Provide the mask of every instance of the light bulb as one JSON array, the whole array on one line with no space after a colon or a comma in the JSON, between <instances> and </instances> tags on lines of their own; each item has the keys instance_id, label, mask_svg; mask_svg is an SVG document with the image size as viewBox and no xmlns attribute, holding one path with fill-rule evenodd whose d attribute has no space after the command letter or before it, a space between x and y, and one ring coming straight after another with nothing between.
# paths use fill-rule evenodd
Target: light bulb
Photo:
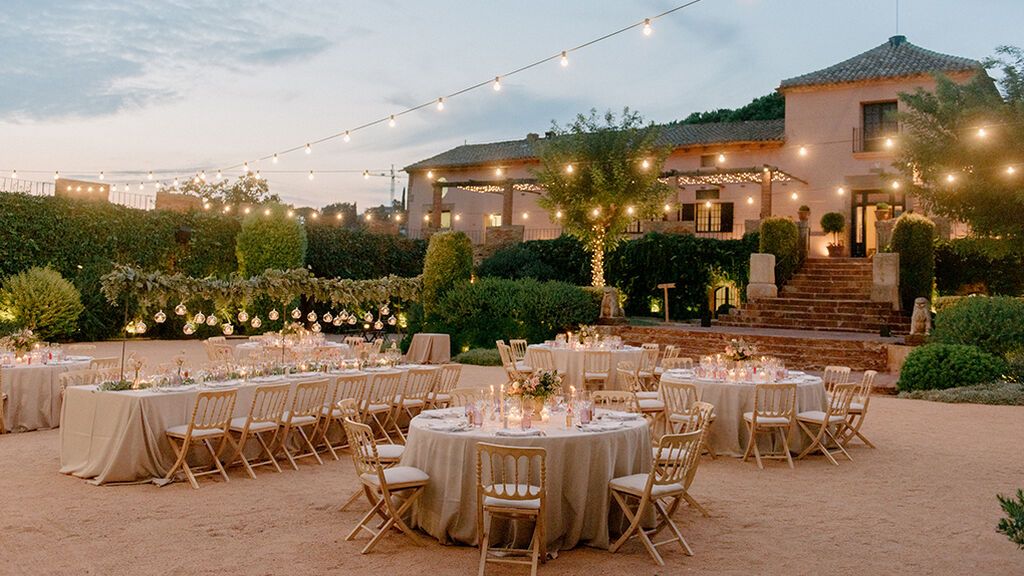
<instances>
[{"instance_id":1,"label":"light bulb","mask_svg":"<svg viewBox=\"0 0 1024 576\"><path fill-rule=\"evenodd\" d=\"M141 191L144 190L144 183L140 181L138 189Z\"/></svg>"},{"instance_id":2,"label":"light bulb","mask_svg":"<svg viewBox=\"0 0 1024 576\"><path fill-rule=\"evenodd\" d=\"M341 214L340 212L336 214L336 220L339 220L339 222L342 218L342 212Z\"/></svg>"},{"instance_id":3,"label":"light bulb","mask_svg":"<svg viewBox=\"0 0 1024 576\"><path fill-rule=\"evenodd\" d=\"M444 103L444 99L442 98L438 98L436 106L437 110L440 111L444 110L445 105Z\"/></svg>"},{"instance_id":4,"label":"light bulb","mask_svg":"<svg viewBox=\"0 0 1024 576\"><path fill-rule=\"evenodd\" d=\"M461 219L461 214L456 214L455 216L455 220L458 221L462 220Z\"/></svg>"},{"instance_id":5,"label":"light bulb","mask_svg":"<svg viewBox=\"0 0 1024 576\"><path fill-rule=\"evenodd\" d=\"M900 185L899 181L893 181L891 186L892 186L893 189L899 189Z\"/></svg>"},{"instance_id":6,"label":"light bulb","mask_svg":"<svg viewBox=\"0 0 1024 576\"><path fill-rule=\"evenodd\" d=\"M229 213L231 209L232 208L228 205L229 206L225 206L223 210L224 213Z\"/></svg>"},{"instance_id":7,"label":"light bulb","mask_svg":"<svg viewBox=\"0 0 1024 576\"><path fill-rule=\"evenodd\" d=\"M207 177L205 173L205 170L202 170L200 174L200 178L204 183L207 179Z\"/></svg>"},{"instance_id":8,"label":"light bulb","mask_svg":"<svg viewBox=\"0 0 1024 576\"><path fill-rule=\"evenodd\" d=\"M800 146L798 150L798 154L801 156L807 156L808 152L806 147L804 146Z\"/></svg>"},{"instance_id":9,"label":"light bulb","mask_svg":"<svg viewBox=\"0 0 1024 576\"><path fill-rule=\"evenodd\" d=\"M59 171L55 171L54 176L53 175L54 180L60 179L59 178Z\"/></svg>"},{"instance_id":10,"label":"light bulb","mask_svg":"<svg viewBox=\"0 0 1024 576\"><path fill-rule=\"evenodd\" d=\"M644 159L641 163L641 168L645 170L649 168L650 166L650 162L648 159Z\"/></svg>"},{"instance_id":11,"label":"light bulb","mask_svg":"<svg viewBox=\"0 0 1024 576\"><path fill-rule=\"evenodd\" d=\"M394 115L393 114L389 116L388 126L391 127L395 127L396 123Z\"/></svg>"},{"instance_id":12,"label":"light bulb","mask_svg":"<svg viewBox=\"0 0 1024 576\"><path fill-rule=\"evenodd\" d=\"M149 171L147 177L148 180L153 180L153 172L151 171Z\"/></svg>"},{"instance_id":13,"label":"light bulb","mask_svg":"<svg viewBox=\"0 0 1024 576\"><path fill-rule=\"evenodd\" d=\"M428 170L427 174L427 178L433 181L434 175L432 170Z\"/></svg>"},{"instance_id":14,"label":"light bulb","mask_svg":"<svg viewBox=\"0 0 1024 576\"><path fill-rule=\"evenodd\" d=\"M948 174L946 177L946 181L949 183L951 183L955 181L955 176L952 174Z\"/></svg>"},{"instance_id":15,"label":"light bulb","mask_svg":"<svg viewBox=\"0 0 1024 576\"><path fill-rule=\"evenodd\" d=\"M705 207L707 208L711 208L712 206L712 202L709 200L705 202Z\"/></svg>"},{"instance_id":16,"label":"light bulb","mask_svg":"<svg viewBox=\"0 0 1024 576\"><path fill-rule=\"evenodd\" d=\"M310 154L312 153L312 149L310 144L308 142L305 146L305 152L306 154Z\"/></svg>"},{"instance_id":17,"label":"light bulb","mask_svg":"<svg viewBox=\"0 0 1024 576\"><path fill-rule=\"evenodd\" d=\"M18 178L17 171L18 170L13 170L11 174L12 179L16 179Z\"/></svg>"},{"instance_id":18,"label":"light bulb","mask_svg":"<svg viewBox=\"0 0 1024 576\"><path fill-rule=\"evenodd\" d=\"M204 202L203 206L204 210L209 210L211 207L212 206L208 203Z\"/></svg>"},{"instance_id":19,"label":"light bulb","mask_svg":"<svg viewBox=\"0 0 1024 576\"><path fill-rule=\"evenodd\" d=\"M751 206L754 202L754 198L752 196L748 196L747 200L747 204Z\"/></svg>"},{"instance_id":20,"label":"light bulb","mask_svg":"<svg viewBox=\"0 0 1024 576\"><path fill-rule=\"evenodd\" d=\"M346 130L343 137L343 141L346 142L346 143L350 141L350 132L347 130Z\"/></svg>"},{"instance_id":21,"label":"light bulb","mask_svg":"<svg viewBox=\"0 0 1024 576\"><path fill-rule=\"evenodd\" d=\"M797 192L793 192L791 195L791 199L795 201L796 200L798 199L798 194Z\"/></svg>"},{"instance_id":22,"label":"light bulb","mask_svg":"<svg viewBox=\"0 0 1024 576\"><path fill-rule=\"evenodd\" d=\"M643 26L643 34L646 36L650 36L653 31L650 18L645 18Z\"/></svg>"},{"instance_id":23,"label":"light bulb","mask_svg":"<svg viewBox=\"0 0 1024 576\"><path fill-rule=\"evenodd\" d=\"M174 187L178 187L179 186L179 182L178 178L175 178L173 181L173 185Z\"/></svg>"},{"instance_id":24,"label":"light bulb","mask_svg":"<svg viewBox=\"0 0 1024 576\"><path fill-rule=\"evenodd\" d=\"M845 193L845 189L841 186L837 188L837 194L840 195L844 195Z\"/></svg>"},{"instance_id":25,"label":"light bulb","mask_svg":"<svg viewBox=\"0 0 1024 576\"><path fill-rule=\"evenodd\" d=\"M666 212L670 212L671 210L671 205L666 203L663 207L663 210Z\"/></svg>"},{"instance_id":26,"label":"light bulb","mask_svg":"<svg viewBox=\"0 0 1024 576\"><path fill-rule=\"evenodd\" d=\"M1007 174L1014 174L1016 171L1015 167L1013 166L1008 166L1006 170Z\"/></svg>"},{"instance_id":27,"label":"light bulb","mask_svg":"<svg viewBox=\"0 0 1024 576\"><path fill-rule=\"evenodd\" d=\"M268 208L264 210L264 214L265 216L269 216L271 214L271 210Z\"/></svg>"},{"instance_id":28,"label":"light bulb","mask_svg":"<svg viewBox=\"0 0 1024 576\"><path fill-rule=\"evenodd\" d=\"M498 176L502 176L503 174L503 169L499 167L495 169L495 175Z\"/></svg>"},{"instance_id":29,"label":"light bulb","mask_svg":"<svg viewBox=\"0 0 1024 576\"><path fill-rule=\"evenodd\" d=\"M567 173L571 174L572 173L574 172L574 167L572 164L568 164L565 169Z\"/></svg>"},{"instance_id":30,"label":"light bulb","mask_svg":"<svg viewBox=\"0 0 1024 576\"><path fill-rule=\"evenodd\" d=\"M294 210L289 209L287 212L287 217L291 218L292 217L294 216Z\"/></svg>"},{"instance_id":31,"label":"light bulb","mask_svg":"<svg viewBox=\"0 0 1024 576\"><path fill-rule=\"evenodd\" d=\"M261 180L262 178L260 171L261 170L257 170L255 174L255 178L258 180Z\"/></svg>"},{"instance_id":32,"label":"light bulb","mask_svg":"<svg viewBox=\"0 0 1024 576\"><path fill-rule=\"evenodd\" d=\"M313 219L317 219L319 216L319 212L315 211L314 210L311 214L311 218Z\"/></svg>"},{"instance_id":33,"label":"light bulb","mask_svg":"<svg viewBox=\"0 0 1024 576\"><path fill-rule=\"evenodd\" d=\"M272 158L272 162L276 164L277 162L278 164L278 154L276 153L274 153Z\"/></svg>"},{"instance_id":34,"label":"light bulb","mask_svg":"<svg viewBox=\"0 0 1024 576\"><path fill-rule=\"evenodd\" d=\"M561 210L557 210L555 214L556 219L561 219L563 215L562 211Z\"/></svg>"},{"instance_id":35,"label":"light bulb","mask_svg":"<svg viewBox=\"0 0 1024 576\"><path fill-rule=\"evenodd\" d=\"M569 64L569 62L566 51L561 51L560 63L562 67L567 67Z\"/></svg>"},{"instance_id":36,"label":"light bulb","mask_svg":"<svg viewBox=\"0 0 1024 576\"><path fill-rule=\"evenodd\" d=\"M717 158L719 163L723 163L726 161L726 157L725 154L720 153Z\"/></svg>"},{"instance_id":37,"label":"light bulb","mask_svg":"<svg viewBox=\"0 0 1024 576\"><path fill-rule=\"evenodd\" d=\"M105 176L103 171L101 171L99 175L99 179L102 180L104 180Z\"/></svg>"},{"instance_id":38,"label":"light bulb","mask_svg":"<svg viewBox=\"0 0 1024 576\"><path fill-rule=\"evenodd\" d=\"M430 218L430 215L428 214L424 214L424 220L425 222L429 222Z\"/></svg>"},{"instance_id":39,"label":"light bulb","mask_svg":"<svg viewBox=\"0 0 1024 576\"><path fill-rule=\"evenodd\" d=\"M313 180L314 178L314 173L311 169L311 171L309 171L308 178L309 180Z\"/></svg>"},{"instance_id":40,"label":"light bulb","mask_svg":"<svg viewBox=\"0 0 1024 576\"><path fill-rule=\"evenodd\" d=\"M246 161L244 164L243 169L245 173L249 173L250 171L249 163Z\"/></svg>"},{"instance_id":41,"label":"light bulb","mask_svg":"<svg viewBox=\"0 0 1024 576\"><path fill-rule=\"evenodd\" d=\"M249 214L251 211L250 207L245 207L243 211L245 214Z\"/></svg>"},{"instance_id":42,"label":"light bulb","mask_svg":"<svg viewBox=\"0 0 1024 576\"><path fill-rule=\"evenodd\" d=\"M592 210L592 214L595 218L596 217L600 214L600 208L596 207Z\"/></svg>"},{"instance_id":43,"label":"light bulb","mask_svg":"<svg viewBox=\"0 0 1024 576\"><path fill-rule=\"evenodd\" d=\"M987 136L987 132L985 128L979 128L977 132L977 136L980 138L984 138Z\"/></svg>"},{"instance_id":44,"label":"light bulb","mask_svg":"<svg viewBox=\"0 0 1024 576\"><path fill-rule=\"evenodd\" d=\"M364 170L363 175L364 179L369 179L369 174L368 170Z\"/></svg>"},{"instance_id":45,"label":"light bulb","mask_svg":"<svg viewBox=\"0 0 1024 576\"><path fill-rule=\"evenodd\" d=\"M367 221L371 221L372 219L372 213L368 212L366 213L365 214L365 220Z\"/></svg>"},{"instance_id":46,"label":"light bulb","mask_svg":"<svg viewBox=\"0 0 1024 576\"><path fill-rule=\"evenodd\" d=\"M529 218L529 213L527 212L523 212L522 215L522 219L524 219L524 220Z\"/></svg>"},{"instance_id":47,"label":"light bulb","mask_svg":"<svg viewBox=\"0 0 1024 576\"><path fill-rule=\"evenodd\" d=\"M216 176L216 180L220 180L223 178L222 171L220 170L218 170Z\"/></svg>"},{"instance_id":48,"label":"light bulb","mask_svg":"<svg viewBox=\"0 0 1024 576\"><path fill-rule=\"evenodd\" d=\"M500 91L501 87L500 76L496 76L493 85L493 89L496 91Z\"/></svg>"},{"instance_id":49,"label":"light bulb","mask_svg":"<svg viewBox=\"0 0 1024 576\"><path fill-rule=\"evenodd\" d=\"M893 148L894 144L894 142L892 138L886 138L884 144L886 148Z\"/></svg>"}]
</instances>

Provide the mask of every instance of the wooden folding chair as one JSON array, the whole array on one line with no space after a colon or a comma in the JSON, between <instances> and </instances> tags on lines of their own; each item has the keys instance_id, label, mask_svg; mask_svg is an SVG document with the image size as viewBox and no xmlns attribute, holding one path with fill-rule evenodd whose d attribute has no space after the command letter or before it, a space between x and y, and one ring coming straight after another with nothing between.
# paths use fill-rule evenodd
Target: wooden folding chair
<instances>
[{"instance_id":1,"label":"wooden folding chair","mask_svg":"<svg viewBox=\"0 0 1024 576\"><path fill-rule=\"evenodd\" d=\"M638 366L636 375L640 383L644 390L653 390L655 387L657 362L659 353L657 348L644 348L641 353L640 362Z\"/></svg>"},{"instance_id":2,"label":"wooden folding chair","mask_svg":"<svg viewBox=\"0 0 1024 576\"><path fill-rule=\"evenodd\" d=\"M585 350L583 357L584 370L583 381L585 387L595 383L601 388L605 387L611 374L611 352L606 350Z\"/></svg>"},{"instance_id":3,"label":"wooden folding chair","mask_svg":"<svg viewBox=\"0 0 1024 576\"><path fill-rule=\"evenodd\" d=\"M393 444L394 440L389 431L389 425L397 428L397 424L392 424L395 398L398 393L402 378L402 373L397 371L373 373L365 394L361 420L371 426L376 425L381 434L375 437Z\"/></svg>"},{"instance_id":4,"label":"wooden folding chair","mask_svg":"<svg viewBox=\"0 0 1024 576\"><path fill-rule=\"evenodd\" d=\"M534 347L529 353L529 365L534 372L541 371L551 372L556 370L553 352L547 348Z\"/></svg>"},{"instance_id":5,"label":"wooden folding chair","mask_svg":"<svg viewBox=\"0 0 1024 576\"><path fill-rule=\"evenodd\" d=\"M237 393L235 389L219 391L204 391L197 394L189 424L173 426L165 430L165 434L176 456L176 461L165 476L165 480L172 480L179 468L183 470L192 487L198 489L197 476L219 473L226 482L230 480L220 460L220 455L226 446L233 443L229 429ZM201 444L206 447L212 460L211 466L205 471L196 472L188 464L187 457L193 444ZM214 441L219 442L216 450L211 446Z\"/></svg>"},{"instance_id":6,"label":"wooden folding chair","mask_svg":"<svg viewBox=\"0 0 1024 576\"><path fill-rule=\"evenodd\" d=\"M121 361L119 357L101 357L99 358L93 358L90 362L89 369L96 371L100 380L108 379L109 380L115 379L120 375Z\"/></svg>"},{"instance_id":7,"label":"wooden folding chair","mask_svg":"<svg viewBox=\"0 0 1024 576\"><path fill-rule=\"evenodd\" d=\"M229 427L230 431L238 435L234 454L225 462L229 468L236 459L240 459L248 475L252 478L256 478L254 467L270 465L279 473L282 471L274 455L273 449L282 430L282 422L291 386L287 383L257 386L248 416L232 418ZM260 447L261 460L252 461L245 456L244 451L250 439L255 439Z\"/></svg>"},{"instance_id":8,"label":"wooden folding chair","mask_svg":"<svg viewBox=\"0 0 1024 576\"><path fill-rule=\"evenodd\" d=\"M428 404L430 408L439 408L448 406L451 402L451 391L456 388L461 376L461 364L446 364L441 367L435 389L430 393Z\"/></svg>"},{"instance_id":9,"label":"wooden folding chair","mask_svg":"<svg viewBox=\"0 0 1024 576\"><path fill-rule=\"evenodd\" d=\"M744 413L743 418L748 430L748 441L742 461L747 461L753 450L759 469L764 469L762 459L785 459L791 469L794 468L788 441L788 436L794 424L796 396L797 389L796 384L755 384L754 411ZM782 451L761 455L757 440L758 433L767 433L772 440L777 432L781 440Z\"/></svg>"},{"instance_id":10,"label":"wooden folding chair","mask_svg":"<svg viewBox=\"0 0 1024 576\"><path fill-rule=\"evenodd\" d=\"M657 548L666 544L678 543L685 553L692 556L693 552L670 517L680 502L685 498L686 491L685 484L690 470L699 458L700 430L677 435L673 434L663 436L656 447L667 457L654 460L651 472L616 478L610 481L609 486L612 497L621 509L629 522L629 527L610 547L610 552L615 553L630 539L638 538L659 565L664 566L665 562ZM657 514L657 522L652 529L644 529L645 516L652 510ZM661 542L654 540L666 527L674 536ZM631 500L637 500L636 508L630 505Z\"/></svg>"},{"instance_id":11,"label":"wooden folding chair","mask_svg":"<svg viewBox=\"0 0 1024 576\"><path fill-rule=\"evenodd\" d=\"M823 383L827 393L831 394L836 385L848 383L851 371L850 367L842 366L826 366L823 375Z\"/></svg>"},{"instance_id":12,"label":"wooden folding chair","mask_svg":"<svg viewBox=\"0 0 1024 576\"><path fill-rule=\"evenodd\" d=\"M660 384L661 399L665 403L666 427L672 433L681 433L693 429L693 423L691 422L693 405L700 400L700 395L695 385L688 383L671 382L665 381ZM702 450L707 451L712 459L716 459L716 454L711 446L706 433L702 438ZM709 429L715 418L713 414L709 417L707 426Z\"/></svg>"},{"instance_id":13,"label":"wooden folding chair","mask_svg":"<svg viewBox=\"0 0 1024 576\"><path fill-rule=\"evenodd\" d=\"M477 484L477 529L480 545L480 555L478 576L483 576L487 562L530 565L532 576L536 576L539 563L546 561L546 546L545 523L547 483L546 478L546 452L545 448L504 446L486 443L478 443L476 468ZM490 533L491 521L496 518L502 518L513 522L523 520L535 522L529 549L521 549L512 547L490 548ZM528 560L520 558L527 555Z\"/></svg>"},{"instance_id":14,"label":"wooden folding chair","mask_svg":"<svg viewBox=\"0 0 1024 576\"><path fill-rule=\"evenodd\" d=\"M425 407L439 375L439 370L435 368L411 368L406 374L404 385L400 387L393 399L393 408L394 412L391 417L394 424L394 428L404 445L406 439L400 423L405 418L411 420Z\"/></svg>"},{"instance_id":15,"label":"wooden folding chair","mask_svg":"<svg viewBox=\"0 0 1024 576\"><path fill-rule=\"evenodd\" d=\"M336 377L333 385L329 385L328 392L325 396L325 402L322 412L320 426L314 437L316 446L324 445L334 460L338 460L337 450L330 439L331 425L337 423L339 429L343 428L341 424L344 417L338 406L339 402L344 399L351 399L355 401L357 406L361 403L364 390L368 376L364 374L345 374ZM354 419L358 420L358 414Z\"/></svg>"},{"instance_id":16,"label":"wooden folding chair","mask_svg":"<svg viewBox=\"0 0 1024 576\"><path fill-rule=\"evenodd\" d=\"M370 427L346 418L344 426L352 451L354 465L371 508L346 537L347 542L353 540L362 529L368 532L373 536L360 553L367 554L391 528L396 528L407 535L414 543L422 545L422 540L402 517L419 498L430 477L423 471L413 467L403 466L386 467L382 464ZM375 516L380 516L384 521L377 529L368 525Z\"/></svg>"},{"instance_id":17,"label":"wooden folding chair","mask_svg":"<svg viewBox=\"0 0 1024 576\"><path fill-rule=\"evenodd\" d=\"M847 423L842 439L842 446L847 446L855 437L871 449L875 448L872 442L863 435L860 430L867 413L873 389L873 382L878 372L869 369L863 374L861 382L853 395L848 412Z\"/></svg>"},{"instance_id":18,"label":"wooden folding chair","mask_svg":"<svg viewBox=\"0 0 1024 576\"><path fill-rule=\"evenodd\" d=\"M71 386L78 386L95 384L99 378L99 371L91 369L80 369L76 370L69 370L58 375L58 382L60 389L60 395L63 398L67 388Z\"/></svg>"},{"instance_id":19,"label":"wooden folding chair","mask_svg":"<svg viewBox=\"0 0 1024 576\"><path fill-rule=\"evenodd\" d=\"M323 463L312 441L319 426L322 415L322 411L329 381L324 379L299 382L295 387L291 408L282 415L282 430L278 444L278 449L284 453L294 470L298 470L296 460L307 457L313 457L321 466ZM295 434L301 450L298 454L293 454L289 443Z\"/></svg>"},{"instance_id":20,"label":"wooden folding chair","mask_svg":"<svg viewBox=\"0 0 1024 576\"><path fill-rule=\"evenodd\" d=\"M617 390L597 390L592 393L592 398L595 408L600 408L625 412L640 413L640 409L635 395L631 391Z\"/></svg>"},{"instance_id":21,"label":"wooden folding chair","mask_svg":"<svg viewBox=\"0 0 1024 576\"><path fill-rule=\"evenodd\" d=\"M812 440L804 450L798 455L797 460L802 459L813 451L821 451L833 465L839 465L833 455L841 452L852 462L852 458L839 441L843 436L846 427L849 407L858 384L837 384L834 388L828 404L827 411L807 411L797 413L797 422L801 428ZM835 449L829 451L829 441L835 445Z\"/></svg>"},{"instance_id":22,"label":"wooden folding chair","mask_svg":"<svg viewBox=\"0 0 1024 576\"><path fill-rule=\"evenodd\" d=\"M695 401L690 405L689 417L682 428L677 433L701 432L699 447L703 447L706 443L710 425L713 419L714 406L707 402ZM710 517L709 512L690 494L689 489L695 477L700 464L700 458L697 458L688 472L684 485L685 491L682 497L690 507L697 509L703 517ZM652 455L655 460L669 456L662 453L660 448L656 445L652 450Z\"/></svg>"},{"instance_id":23,"label":"wooden folding chair","mask_svg":"<svg viewBox=\"0 0 1024 576\"><path fill-rule=\"evenodd\" d=\"M387 444L375 443L377 449L379 461L384 468L395 466L398 464L404 452L405 446L398 444ZM337 410L342 416L342 427L344 424L344 419L349 419L357 422L360 415L359 405L356 400L351 398L344 398L337 403ZM340 510L344 510L358 499L363 490L356 489L353 493L341 507Z\"/></svg>"},{"instance_id":24,"label":"wooden folding chair","mask_svg":"<svg viewBox=\"0 0 1024 576\"><path fill-rule=\"evenodd\" d=\"M526 357L528 344L527 340L523 339L509 339L509 346L513 362L518 363L524 361Z\"/></svg>"},{"instance_id":25,"label":"wooden folding chair","mask_svg":"<svg viewBox=\"0 0 1024 576\"><path fill-rule=\"evenodd\" d=\"M635 392L638 399L659 399L659 392L656 390L646 390L639 381L637 365L629 361L619 361L616 368L619 379L626 377L625 384L622 388ZM627 377L624 373L628 373Z\"/></svg>"}]
</instances>

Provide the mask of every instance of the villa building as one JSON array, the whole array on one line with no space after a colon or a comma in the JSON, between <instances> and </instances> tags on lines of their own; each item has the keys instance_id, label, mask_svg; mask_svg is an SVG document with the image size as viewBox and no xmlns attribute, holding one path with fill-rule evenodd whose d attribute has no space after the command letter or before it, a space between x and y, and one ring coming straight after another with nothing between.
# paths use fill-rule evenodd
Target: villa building
<instances>
[{"instance_id":1,"label":"villa building","mask_svg":"<svg viewBox=\"0 0 1024 576\"><path fill-rule=\"evenodd\" d=\"M881 201L891 205L895 216L913 206L891 165L898 145L900 93L935 88L934 75L941 73L961 83L984 70L977 60L937 53L915 45L896 35L883 44L838 64L782 81L777 89L785 96L785 119L701 124L669 124L661 127L660 142L673 148L663 167L663 179L677 191L660 221L636 221L630 231L636 234L658 230L724 238L738 237L755 228L761 217L775 216L797 217L800 205L810 206L810 254L825 255L828 240L816 223L824 212L840 212L847 218L847 250L854 256L868 256L876 250L874 206ZM419 238L441 228L465 231L475 243L521 233L524 240L552 238L560 234L560 224L535 202L542 192L532 174L539 164L533 149L542 136L531 134L522 140L462 145L409 166L408 234Z\"/></svg>"}]
</instances>

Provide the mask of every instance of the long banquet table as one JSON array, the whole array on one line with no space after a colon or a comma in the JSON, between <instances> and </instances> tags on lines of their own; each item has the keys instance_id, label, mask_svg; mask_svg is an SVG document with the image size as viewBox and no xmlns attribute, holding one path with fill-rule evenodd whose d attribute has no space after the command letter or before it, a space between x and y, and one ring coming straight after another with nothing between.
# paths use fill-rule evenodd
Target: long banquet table
<instances>
[{"instance_id":1,"label":"long banquet table","mask_svg":"<svg viewBox=\"0 0 1024 576\"><path fill-rule=\"evenodd\" d=\"M430 475L430 481L413 510L412 524L445 543L454 542L476 545L476 443L485 442L505 445L544 447L547 451L547 506L545 526L549 550L566 550L581 544L603 548L609 547L609 515L611 511L608 483L612 478L651 471L650 433L646 421L641 418L619 422L620 426L614 430L591 432L569 429L554 421L535 425L545 436L496 436L500 425L490 421L482 428L459 432L449 432L433 428L440 420L417 415L411 422L406 448L400 465L417 467ZM507 523L495 521L491 538L495 543L510 538ZM613 514L612 522L621 515Z\"/></svg>"},{"instance_id":2,"label":"long banquet table","mask_svg":"<svg viewBox=\"0 0 1024 576\"><path fill-rule=\"evenodd\" d=\"M741 457L744 453L749 437L743 417L743 413L753 411L755 384L750 382L730 382L697 378L692 369L666 370L662 375L661 382L690 383L696 387L702 401L714 405L715 420L709 431L709 445L716 453ZM826 410L827 406L827 396L821 378L800 372L790 371L788 376L777 383L793 383L797 385L796 402L796 411ZM798 452L804 448L809 440L795 423L788 437L791 452ZM766 435L759 439L759 448L768 448L771 439Z\"/></svg>"},{"instance_id":3,"label":"long banquet table","mask_svg":"<svg viewBox=\"0 0 1024 576\"><path fill-rule=\"evenodd\" d=\"M528 346L524 362L528 365L533 366L534 351L540 349L551 350L557 371L563 376L563 386L573 386L581 390L583 386L584 356L586 349L582 348L571 348L563 346L553 346L546 344L536 344ZM639 366L642 354L642 348L630 346L623 346L622 348L608 349L611 354L610 369L604 388L608 390L614 390L619 389L621 385L617 380L617 367L619 362L627 361L632 362L634 366Z\"/></svg>"},{"instance_id":4,"label":"long banquet table","mask_svg":"<svg viewBox=\"0 0 1024 576\"><path fill-rule=\"evenodd\" d=\"M167 428L177 425L188 424L199 388L187 387L162 391L152 389L121 391L99 391L95 385L68 388L61 417L60 442L61 472L90 480L94 484L154 480L162 478L174 463L174 453L164 433ZM234 409L235 418L248 415L256 388L261 385L289 382L293 386L299 382L327 378L333 384L338 375L359 373L355 371L326 373L305 373L288 376L266 377L236 383L237 397ZM369 369L367 373L376 375L393 370Z\"/></svg>"},{"instance_id":5,"label":"long banquet table","mask_svg":"<svg viewBox=\"0 0 1024 576\"><path fill-rule=\"evenodd\" d=\"M89 368L91 358L85 357L76 357L45 364L4 366L0 368L0 381L2 392L8 395L5 423L8 430L17 432L53 428L59 424L62 400L59 375L70 370Z\"/></svg>"}]
</instances>

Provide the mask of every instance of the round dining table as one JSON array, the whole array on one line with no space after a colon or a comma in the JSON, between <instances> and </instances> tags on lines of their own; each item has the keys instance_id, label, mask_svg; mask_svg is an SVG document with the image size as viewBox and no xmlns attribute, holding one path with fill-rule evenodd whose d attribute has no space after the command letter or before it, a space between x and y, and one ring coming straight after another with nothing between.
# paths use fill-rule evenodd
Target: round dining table
<instances>
[{"instance_id":1,"label":"round dining table","mask_svg":"<svg viewBox=\"0 0 1024 576\"><path fill-rule=\"evenodd\" d=\"M755 382L737 382L700 378L692 370L684 369L665 370L661 377L661 382L688 383L696 387L700 400L713 404L715 417L708 434L708 444L716 454L743 457L749 437L743 414L754 410ZM822 378L798 371L788 371L787 376L776 383L797 385L795 412L826 410L828 401ZM794 421L788 437L791 452L800 452L810 441ZM760 449L768 449L772 440L767 434L758 439Z\"/></svg>"},{"instance_id":2,"label":"round dining table","mask_svg":"<svg viewBox=\"0 0 1024 576\"><path fill-rule=\"evenodd\" d=\"M59 375L67 371L88 368L92 358L85 356L76 356L46 363L7 365L0 367L0 388L8 397L5 415L5 423L8 431L19 432L53 428L59 425L62 400Z\"/></svg>"},{"instance_id":3,"label":"round dining table","mask_svg":"<svg viewBox=\"0 0 1024 576\"><path fill-rule=\"evenodd\" d=\"M487 421L483 427L464 429L464 409L428 410L412 420L405 450L399 465L419 468L431 477L421 497L413 507L412 524L444 543L477 544L476 508L477 504L476 445L481 442L513 446L541 447L546 449L547 508L544 519L549 551L566 550L581 544L602 548L609 547L609 525L617 531L625 528L620 511L610 505L608 484L613 478L651 471L651 442L649 428L644 418L633 418L596 420L591 427L567 429L557 413L547 422L534 423L533 432L524 432L517 426L504 430L499 421ZM497 543L514 538L509 523L494 521L490 539Z\"/></svg>"},{"instance_id":4,"label":"round dining table","mask_svg":"<svg viewBox=\"0 0 1024 576\"><path fill-rule=\"evenodd\" d=\"M563 376L563 386L573 386L581 390L583 389L584 356L586 351L607 351L611 353L610 368L604 389L609 390L617 390L625 383L619 383L617 377L617 364L624 361L633 363L634 367L639 366L642 354L642 348L625 345L619 348L593 348L573 347L545 344L528 345L524 363L532 367L536 363L533 359L536 350L544 349L551 350L556 370Z\"/></svg>"}]
</instances>

